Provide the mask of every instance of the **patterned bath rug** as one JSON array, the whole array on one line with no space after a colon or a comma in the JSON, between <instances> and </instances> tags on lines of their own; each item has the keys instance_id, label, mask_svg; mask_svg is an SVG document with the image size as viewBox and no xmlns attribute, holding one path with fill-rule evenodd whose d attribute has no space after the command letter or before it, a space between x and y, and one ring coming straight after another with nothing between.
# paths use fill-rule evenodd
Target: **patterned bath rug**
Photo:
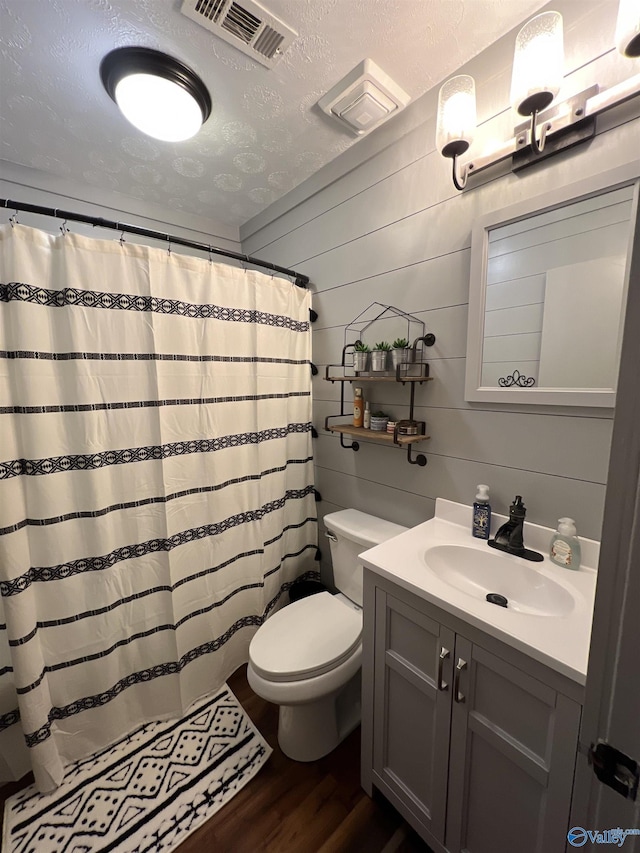
<instances>
[{"instance_id":1,"label":"patterned bath rug","mask_svg":"<svg viewBox=\"0 0 640 853\"><path fill-rule=\"evenodd\" d=\"M215 694L195 702L182 719L147 724L118 743L89 758L69 765L62 783L54 792L41 796L33 785L12 796L5 804L2 853L169 853L232 798L262 767L272 752L227 686L223 685Z\"/></svg>"}]
</instances>

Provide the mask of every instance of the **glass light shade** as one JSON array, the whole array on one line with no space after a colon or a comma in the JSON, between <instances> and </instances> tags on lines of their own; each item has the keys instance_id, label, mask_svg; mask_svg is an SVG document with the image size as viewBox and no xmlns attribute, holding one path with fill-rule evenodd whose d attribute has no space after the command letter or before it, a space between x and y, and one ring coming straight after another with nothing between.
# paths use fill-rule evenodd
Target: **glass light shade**
<instances>
[{"instance_id":1,"label":"glass light shade","mask_svg":"<svg viewBox=\"0 0 640 853\"><path fill-rule=\"evenodd\" d=\"M617 50L624 56L632 58L640 57L640 3L636 0L620 0L615 35L615 41Z\"/></svg>"},{"instance_id":2,"label":"glass light shade","mask_svg":"<svg viewBox=\"0 0 640 853\"><path fill-rule=\"evenodd\" d=\"M563 80L564 60L562 15L552 11L540 14L529 21L519 32L516 41L512 73L511 94L511 104L514 110L521 115L528 116L549 106L560 90Z\"/></svg>"},{"instance_id":3,"label":"glass light shade","mask_svg":"<svg viewBox=\"0 0 640 853\"><path fill-rule=\"evenodd\" d=\"M200 106L190 93L180 85L162 77L143 73L134 73L123 77L115 87L115 99L124 116L137 128L148 135L161 140L174 142L189 139L197 133L203 122L203 115Z\"/></svg>"},{"instance_id":4,"label":"glass light shade","mask_svg":"<svg viewBox=\"0 0 640 853\"><path fill-rule=\"evenodd\" d=\"M443 156L448 157L459 156L467 150L473 140L476 127L476 108L475 85L474 79L467 75L458 75L445 83L441 88L439 93L436 138L436 147Z\"/></svg>"}]
</instances>

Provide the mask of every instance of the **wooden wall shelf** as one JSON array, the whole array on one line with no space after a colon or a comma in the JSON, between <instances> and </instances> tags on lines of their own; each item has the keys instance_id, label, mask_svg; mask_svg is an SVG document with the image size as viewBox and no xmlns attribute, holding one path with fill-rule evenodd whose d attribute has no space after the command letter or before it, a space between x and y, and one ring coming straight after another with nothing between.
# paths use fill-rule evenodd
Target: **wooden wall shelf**
<instances>
[{"instance_id":1,"label":"wooden wall shelf","mask_svg":"<svg viewBox=\"0 0 640 853\"><path fill-rule=\"evenodd\" d=\"M386 373L362 375L355 374L345 374L345 365L326 365L325 381L341 383L340 414L325 417L325 430L340 435L341 446L355 451L359 449L358 439L368 439L373 442L407 448L407 461L411 464L426 465L426 457L421 453L414 459L412 455L412 444L429 439L426 434L394 436L392 433L356 427L349 423L330 424L331 418L349 416L345 409L344 388L346 383L391 383L404 385L408 384L410 388L409 420L413 420L416 386L432 379L429 375L429 364L425 362L415 362L408 365L398 367L394 373ZM352 439L350 446L344 443L345 434ZM331 375L332 368L341 370L339 374ZM413 375L405 374L405 370L411 370ZM425 424L420 421L423 431Z\"/></svg>"},{"instance_id":2,"label":"wooden wall shelf","mask_svg":"<svg viewBox=\"0 0 640 853\"><path fill-rule=\"evenodd\" d=\"M431 436L423 435L398 435L395 442L393 433L357 427L347 423L348 424L327 424L327 430L335 433L344 434L363 439L366 438L384 443L405 446L421 441L428 440Z\"/></svg>"},{"instance_id":3,"label":"wooden wall shelf","mask_svg":"<svg viewBox=\"0 0 640 853\"><path fill-rule=\"evenodd\" d=\"M393 383L409 386L409 421L414 421L415 391L417 385L431 380L429 363L423 360L424 347L431 347L437 340L433 333L425 334L425 325L422 320L397 308L374 302L345 328L345 344L342 350L341 364L326 364L325 381L340 383L340 410L338 414L325 416L325 427L327 431L339 434L341 447L359 450L359 439L368 439L372 441L406 448L408 462L422 467L427 464L426 456L420 453L413 459L412 444L428 439L425 422L416 422L422 431L420 435L400 435L353 426L352 422L331 424L330 419L349 417L345 402L345 383L367 384L372 383ZM369 371L356 372L353 367L359 360L347 363L357 346L361 350L363 333L378 321L392 317L407 320L407 333L404 344L415 337L412 345L407 348L412 360L398 363L393 371ZM417 328L420 332L417 337L410 333L412 328ZM345 444L344 435L351 437L351 444ZM369 310L374 309L375 317Z\"/></svg>"}]
</instances>

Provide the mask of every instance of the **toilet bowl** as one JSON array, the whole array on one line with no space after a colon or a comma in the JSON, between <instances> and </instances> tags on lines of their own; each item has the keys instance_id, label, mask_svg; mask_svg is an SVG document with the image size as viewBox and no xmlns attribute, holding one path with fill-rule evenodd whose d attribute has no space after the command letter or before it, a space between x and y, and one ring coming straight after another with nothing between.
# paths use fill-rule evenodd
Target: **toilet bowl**
<instances>
[{"instance_id":1,"label":"toilet bowl","mask_svg":"<svg viewBox=\"0 0 640 853\"><path fill-rule=\"evenodd\" d=\"M247 674L249 684L257 695L280 706L278 736L280 748L290 758L300 761L314 761L331 752L360 722L360 674L362 647L362 567L357 557L360 552L404 531L405 527L350 509L326 515L324 519L330 540L335 584L342 592L334 594L324 591L296 601L273 614L257 631L250 644Z\"/></svg>"},{"instance_id":2,"label":"toilet bowl","mask_svg":"<svg viewBox=\"0 0 640 853\"><path fill-rule=\"evenodd\" d=\"M278 740L283 753L297 761L313 761L327 754L358 725L360 717L359 686L361 656L362 612L344 597L322 592L293 603L273 615L256 634L250 648L250 660L247 673L250 686L260 697L280 706L278 732ZM342 699L343 708L340 714L336 713L335 701L351 681L352 694L348 709Z\"/></svg>"}]
</instances>

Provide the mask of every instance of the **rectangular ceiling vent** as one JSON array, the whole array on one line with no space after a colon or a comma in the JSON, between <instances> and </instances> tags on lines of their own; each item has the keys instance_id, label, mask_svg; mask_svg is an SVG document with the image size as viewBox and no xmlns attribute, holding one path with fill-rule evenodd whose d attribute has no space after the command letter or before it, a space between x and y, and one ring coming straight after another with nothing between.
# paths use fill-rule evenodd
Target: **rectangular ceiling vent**
<instances>
[{"instance_id":1,"label":"rectangular ceiling vent","mask_svg":"<svg viewBox=\"0 0 640 853\"><path fill-rule=\"evenodd\" d=\"M234 0L183 0L181 11L184 15L267 67L273 67L298 33L269 12L254 0L242 0L242 4Z\"/></svg>"}]
</instances>

